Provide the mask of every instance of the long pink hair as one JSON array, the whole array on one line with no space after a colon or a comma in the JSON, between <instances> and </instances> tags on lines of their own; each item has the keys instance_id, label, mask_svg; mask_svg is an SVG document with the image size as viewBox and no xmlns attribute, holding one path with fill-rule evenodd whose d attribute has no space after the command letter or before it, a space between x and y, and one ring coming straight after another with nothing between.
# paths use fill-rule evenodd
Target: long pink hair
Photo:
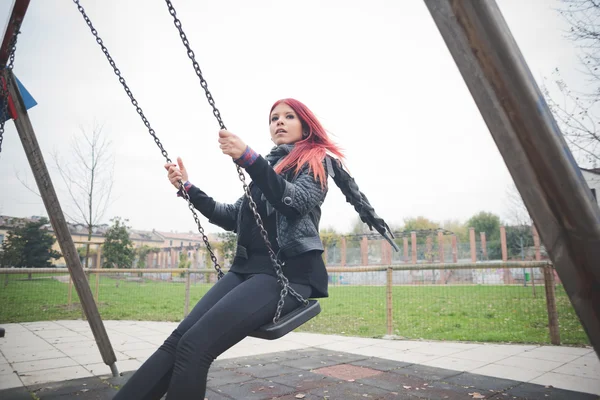
<instances>
[{"instance_id":1,"label":"long pink hair","mask_svg":"<svg viewBox=\"0 0 600 400\"><path fill-rule=\"evenodd\" d=\"M327 133L312 111L305 105L296 99L288 98L276 101L269 112L269 119L272 112L275 107L282 103L287 105L292 108L300 120L302 125L303 131L308 133L307 137L295 143L294 149L275 167L275 172L280 173L292 168L295 164L295 171L298 172L304 165L308 164L310 170L323 188L326 184L327 178L322 162L328 152L343 160L344 156L340 148L329 138Z\"/></svg>"}]
</instances>

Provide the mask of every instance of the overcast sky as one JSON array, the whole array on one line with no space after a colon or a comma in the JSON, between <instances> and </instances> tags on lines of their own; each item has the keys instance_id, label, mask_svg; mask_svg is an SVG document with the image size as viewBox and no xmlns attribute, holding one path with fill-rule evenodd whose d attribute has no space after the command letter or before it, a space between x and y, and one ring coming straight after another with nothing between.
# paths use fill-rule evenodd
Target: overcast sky
<instances>
[{"instance_id":1,"label":"overcast sky","mask_svg":"<svg viewBox=\"0 0 600 400\"><path fill-rule=\"evenodd\" d=\"M227 127L264 156L271 148L267 114L275 99L295 97L309 106L344 149L350 171L379 214L390 223L399 224L407 217L424 216L439 221L454 219L463 221L481 209L505 216L510 175L423 1L362 0L297 1L241 0L206 1L174 0L174 4ZM195 230L194 221L184 202L176 197L163 168L164 160L116 78L72 0L32 0L18 42L14 72L39 103L28 112L64 209L72 207L49 154L57 150L65 161L71 160L69 145L81 126L91 128L94 123L102 124L115 154L115 176L112 201L103 222L115 216L128 218L133 229L185 231ZM231 159L221 154L217 141L218 127L163 0L80 0L172 159L181 156L189 169L191 181L219 201L233 203L243 192ZM500 7L538 83L558 66L572 83L581 79L575 47L564 36L566 25L554 8L559 4L553 0L497 0ZM12 121L7 124L0 162L0 214L21 217L46 214L43 202L17 180L17 174L34 186L34 179ZM321 227L331 226L341 231L349 230L356 214L332 182L324 208ZM0 23L7 20L12 1L1 0ZM201 218L208 233L221 231Z\"/></svg>"}]
</instances>

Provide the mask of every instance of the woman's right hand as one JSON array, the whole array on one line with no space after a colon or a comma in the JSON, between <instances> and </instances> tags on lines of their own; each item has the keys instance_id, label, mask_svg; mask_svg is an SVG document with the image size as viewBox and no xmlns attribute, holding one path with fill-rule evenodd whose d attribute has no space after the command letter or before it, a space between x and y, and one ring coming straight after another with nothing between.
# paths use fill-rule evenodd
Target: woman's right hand
<instances>
[{"instance_id":1,"label":"woman's right hand","mask_svg":"<svg viewBox=\"0 0 600 400\"><path fill-rule=\"evenodd\" d=\"M188 181L188 174L186 169L180 157L178 157L177 160L178 165L171 163L166 163L164 167L167 171L169 180L176 189L180 189L179 182L186 183L184 182Z\"/></svg>"}]
</instances>

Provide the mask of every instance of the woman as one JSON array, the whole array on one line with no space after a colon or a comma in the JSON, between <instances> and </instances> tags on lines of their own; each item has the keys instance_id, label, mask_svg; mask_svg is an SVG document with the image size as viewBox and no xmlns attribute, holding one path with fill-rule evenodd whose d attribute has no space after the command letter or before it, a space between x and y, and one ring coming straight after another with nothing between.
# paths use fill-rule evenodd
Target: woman
<instances>
[{"instance_id":1,"label":"woman","mask_svg":"<svg viewBox=\"0 0 600 400\"><path fill-rule=\"evenodd\" d=\"M202 298L164 343L139 369L116 395L115 399L159 399L167 392L167 400L204 399L208 370L215 358L250 334L271 321L276 310L281 288L247 198L242 197L234 204L225 204L216 202L188 180L188 173L180 157L178 164L165 164L169 180L177 188L182 180L193 204L210 222L238 234L238 248L231 268ZM271 109L269 119L271 138L275 146L265 159L244 143L241 138L226 130L220 130L218 139L222 152L244 168L251 178L250 190L274 251L283 263L283 271L293 289L304 298L327 297L328 276L322 257L323 247L319 235L320 208L327 194L327 174L332 172L332 163L327 161L327 152L343 159L341 151L328 137L325 130L311 111L302 103L292 98L276 101ZM300 305L292 296L287 295L282 315Z\"/></svg>"}]
</instances>

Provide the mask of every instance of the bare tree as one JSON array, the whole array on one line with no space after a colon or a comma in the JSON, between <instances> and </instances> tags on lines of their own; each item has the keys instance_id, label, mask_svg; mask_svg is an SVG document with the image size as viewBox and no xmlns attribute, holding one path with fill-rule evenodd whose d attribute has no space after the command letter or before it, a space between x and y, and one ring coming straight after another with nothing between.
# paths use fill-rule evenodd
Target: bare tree
<instances>
[{"instance_id":1,"label":"bare tree","mask_svg":"<svg viewBox=\"0 0 600 400\"><path fill-rule=\"evenodd\" d=\"M521 196L514 183L513 183L507 188L506 193L505 220L512 225L531 225L533 221L523 201Z\"/></svg>"},{"instance_id":2,"label":"bare tree","mask_svg":"<svg viewBox=\"0 0 600 400\"><path fill-rule=\"evenodd\" d=\"M83 225L87 228L88 237L87 242L91 241L93 230L103 218L110 201L113 183L114 159L110 150L110 144L103 132L103 127L95 124L90 133L80 126L81 134L73 138L71 149L72 161L56 152L52 155L56 166L65 185L68 193L72 201L72 205L66 209L65 214L72 222ZM85 267L88 268L90 247L88 242L85 257Z\"/></svg>"},{"instance_id":3,"label":"bare tree","mask_svg":"<svg viewBox=\"0 0 600 400\"><path fill-rule=\"evenodd\" d=\"M561 76L559 69L554 70L551 88L546 81L542 88L549 106L560 125L566 139L572 148L573 152L594 166L600 164L600 133L598 129L598 119L600 112L600 0L561 0L562 6L558 11L571 27L565 35L576 44L581 51L580 59L586 81L585 90L581 91L576 91L570 88ZM554 90L558 91L558 99L553 98L551 94Z\"/></svg>"}]
</instances>

